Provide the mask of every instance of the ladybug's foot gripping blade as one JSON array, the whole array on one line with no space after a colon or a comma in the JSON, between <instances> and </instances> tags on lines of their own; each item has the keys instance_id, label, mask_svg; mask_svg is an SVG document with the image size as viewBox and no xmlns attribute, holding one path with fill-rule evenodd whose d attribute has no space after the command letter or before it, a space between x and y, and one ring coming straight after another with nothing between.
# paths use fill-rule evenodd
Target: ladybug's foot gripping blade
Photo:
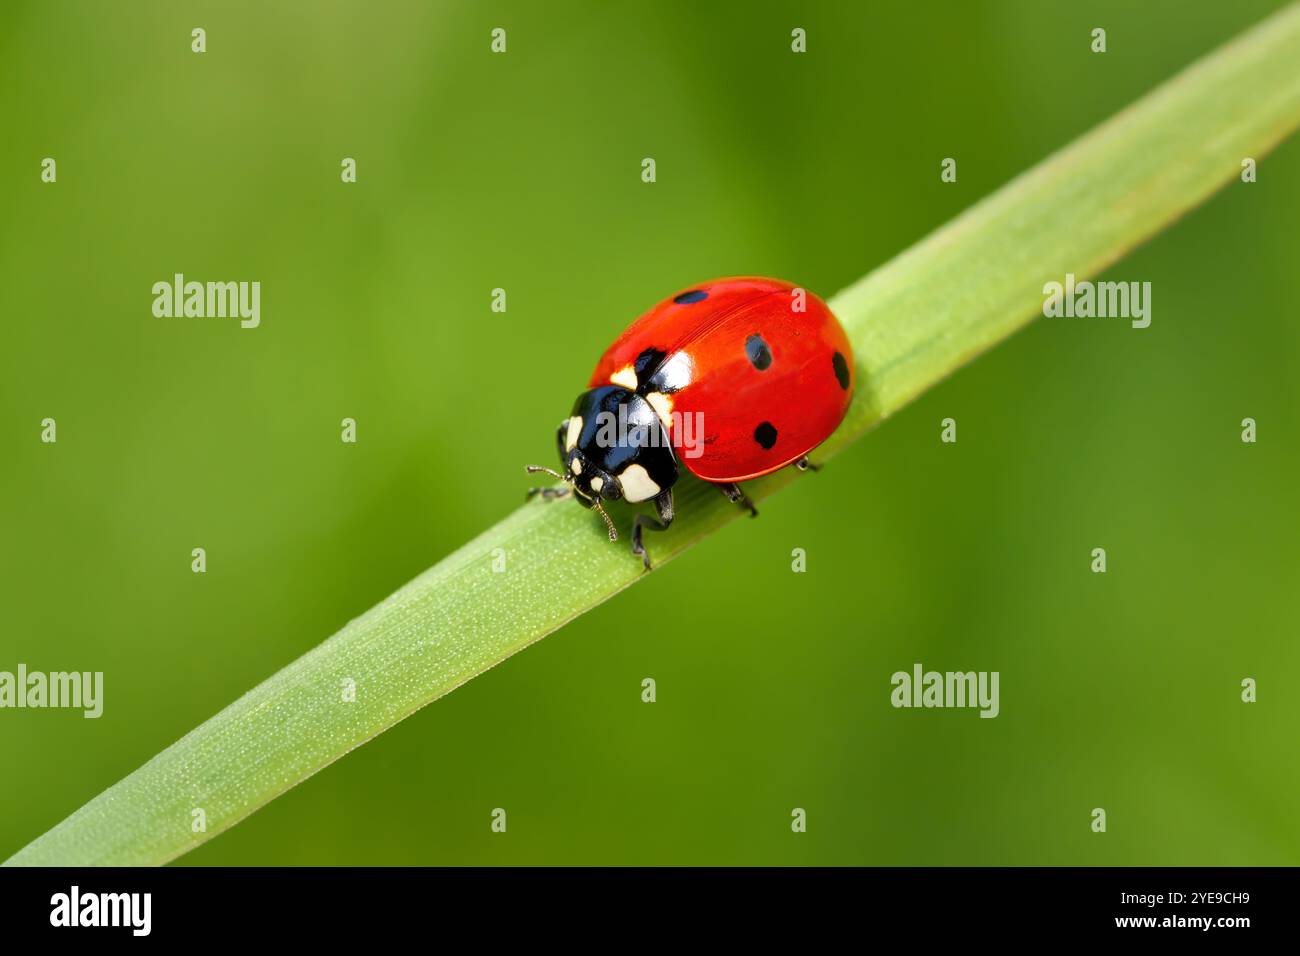
<instances>
[{"instance_id":1,"label":"ladybug's foot gripping blade","mask_svg":"<svg viewBox=\"0 0 1300 956\"><path fill-rule=\"evenodd\" d=\"M571 490L567 487L534 487L529 489L526 496L526 500L530 500L534 497L540 494L543 499L548 501L563 498L568 496Z\"/></svg>"},{"instance_id":2,"label":"ladybug's foot gripping blade","mask_svg":"<svg viewBox=\"0 0 1300 956\"><path fill-rule=\"evenodd\" d=\"M642 514L636 516L633 523L632 538L632 552L641 557L645 571L650 571L652 566L642 540L644 528L648 527L654 530L667 530L673 520L675 511L672 491L671 488L664 490L654 499L658 516L657 518Z\"/></svg>"},{"instance_id":3,"label":"ladybug's foot gripping blade","mask_svg":"<svg viewBox=\"0 0 1300 956\"><path fill-rule=\"evenodd\" d=\"M634 555L641 557L643 564L644 571L649 571L652 567L651 561L644 546L642 538L644 527L649 526L654 530L664 530L667 526L653 518L645 515L637 515L634 521L632 535L632 551Z\"/></svg>"},{"instance_id":4,"label":"ladybug's foot gripping blade","mask_svg":"<svg viewBox=\"0 0 1300 956\"><path fill-rule=\"evenodd\" d=\"M751 518L759 516L753 503L735 483L722 483L717 486L728 499L733 502L748 510Z\"/></svg>"}]
</instances>

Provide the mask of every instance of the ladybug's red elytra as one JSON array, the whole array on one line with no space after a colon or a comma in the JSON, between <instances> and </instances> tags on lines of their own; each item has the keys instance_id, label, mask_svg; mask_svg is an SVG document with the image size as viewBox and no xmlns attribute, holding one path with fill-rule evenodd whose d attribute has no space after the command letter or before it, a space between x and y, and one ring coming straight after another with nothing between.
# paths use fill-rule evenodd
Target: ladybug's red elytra
<instances>
[{"instance_id":1,"label":"ladybug's red elytra","mask_svg":"<svg viewBox=\"0 0 1300 956\"><path fill-rule=\"evenodd\" d=\"M785 281L758 277L732 277L693 286L662 301L631 324L600 358L588 386L556 433L562 471L528 465L529 472L548 472L570 487L532 488L528 494L553 499L573 494L583 506L600 512L612 541L618 536L600 501L654 502L658 518L638 514L633 523L632 550L651 568L642 540L643 528L667 529L674 517L673 491L680 465L718 488L731 500L757 513L737 484L791 465L810 469L806 455L833 433L844 417L853 391L854 363L848 337L823 300Z\"/></svg>"}]
</instances>

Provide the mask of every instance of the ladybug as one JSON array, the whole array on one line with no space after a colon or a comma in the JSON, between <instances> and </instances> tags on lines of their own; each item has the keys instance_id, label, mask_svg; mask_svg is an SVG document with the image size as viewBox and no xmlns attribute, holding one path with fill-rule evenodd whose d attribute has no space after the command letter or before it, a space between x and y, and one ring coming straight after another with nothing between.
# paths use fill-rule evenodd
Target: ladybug
<instances>
[{"instance_id":1,"label":"ladybug","mask_svg":"<svg viewBox=\"0 0 1300 956\"><path fill-rule=\"evenodd\" d=\"M815 295L784 281L758 277L730 277L690 287L660 302L631 324L599 359L588 385L556 432L562 471L533 465L527 471L548 473L565 482L566 487L532 488L527 495L553 499L572 495L585 507L601 514L613 542L618 534L601 501L654 502L658 518L638 514L633 523L632 551L651 567L642 539L643 528L666 529L674 518L673 488L682 466L755 515L756 509L737 484L792 465L809 470L808 453L833 433L847 412L854 383L854 362L847 335L827 305Z\"/></svg>"}]
</instances>

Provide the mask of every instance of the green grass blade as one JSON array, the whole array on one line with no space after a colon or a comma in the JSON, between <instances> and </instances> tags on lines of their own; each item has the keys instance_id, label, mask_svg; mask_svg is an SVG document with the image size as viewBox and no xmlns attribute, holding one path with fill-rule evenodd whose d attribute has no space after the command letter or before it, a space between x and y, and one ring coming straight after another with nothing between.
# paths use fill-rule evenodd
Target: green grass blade
<instances>
[{"instance_id":1,"label":"green grass blade","mask_svg":"<svg viewBox=\"0 0 1300 956\"><path fill-rule=\"evenodd\" d=\"M164 751L12 857L7 864L161 864L222 831L380 732L637 581L642 571L623 541L612 547L594 515L574 506L534 502L510 515ZM1293 5L1204 59L845 291L831 302L854 342L859 388L847 420L817 456L828 458L966 362L1022 326L1041 311L1045 281L1095 274L1237 177L1243 157L1259 158L1300 124L1300 7ZM680 490L677 522L669 533L653 537L652 553L660 565L736 517L737 509L708 487L690 480ZM750 494L760 499L796 477L790 472L754 483ZM343 703L340 687L348 677L356 683L356 702ZM206 813L207 832L193 833L191 811ZM505 573L490 568L495 549L505 551ZM628 533L627 515L620 515L620 532Z\"/></svg>"}]
</instances>

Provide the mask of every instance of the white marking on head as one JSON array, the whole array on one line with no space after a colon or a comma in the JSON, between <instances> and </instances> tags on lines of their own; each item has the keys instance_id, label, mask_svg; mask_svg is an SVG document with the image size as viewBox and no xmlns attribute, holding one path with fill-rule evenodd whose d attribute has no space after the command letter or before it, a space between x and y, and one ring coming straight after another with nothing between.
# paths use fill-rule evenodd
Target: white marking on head
<instances>
[{"instance_id":1,"label":"white marking on head","mask_svg":"<svg viewBox=\"0 0 1300 956\"><path fill-rule=\"evenodd\" d=\"M580 458L574 457L571 462L570 469L575 476L582 473L582 462Z\"/></svg>"},{"instance_id":2,"label":"white marking on head","mask_svg":"<svg viewBox=\"0 0 1300 956\"><path fill-rule=\"evenodd\" d=\"M591 477L590 486L594 491L599 492L603 489L603 479L598 475Z\"/></svg>"},{"instance_id":3,"label":"white marking on head","mask_svg":"<svg viewBox=\"0 0 1300 956\"><path fill-rule=\"evenodd\" d=\"M659 494L662 489L651 479L643 466L639 464L630 464L618 476L623 489L625 500L632 503L648 500Z\"/></svg>"},{"instance_id":4,"label":"white marking on head","mask_svg":"<svg viewBox=\"0 0 1300 956\"><path fill-rule=\"evenodd\" d=\"M656 412L665 430L671 430L672 425L671 416L674 401L668 396L659 392L654 392L647 395L646 399Z\"/></svg>"},{"instance_id":5,"label":"white marking on head","mask_svg":"<svg viewBox=\"0 0 1300 956\"><path fill-rule=\"evenodd\" d=\"M582 428L583 422L581 416L573 416L568 420L567 429L565 440L565 447L566 451L571 451L576 447Z\"/></svg>"},{"instance_id":6,"label":"white marking on head","mask_svg":"<svg viewBox=\"0 0 1300 956\"><path fill-rule=\"evenodd\" d=\"M610 382L633 391L637 389L639 383L633 365L627 365L612 374L610 378Z\"/></svg>"}]
</instances>

